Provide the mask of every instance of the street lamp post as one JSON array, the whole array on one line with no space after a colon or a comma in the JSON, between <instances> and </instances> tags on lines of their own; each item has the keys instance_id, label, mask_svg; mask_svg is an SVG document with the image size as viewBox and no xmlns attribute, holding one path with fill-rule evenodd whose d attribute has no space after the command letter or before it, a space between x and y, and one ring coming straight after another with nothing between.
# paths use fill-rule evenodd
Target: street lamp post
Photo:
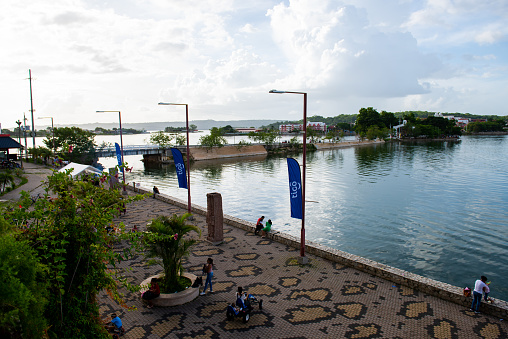
<instances>
[{"instance_id":1,"label":"street lamp post","mask_svg":"<svg viewBox=\"0 0 508 339\"><path fill-rule=\"evenodd\" d=\"M125 195L127 194L126 190L125 181L125 169L124 164L125 164L124 160L123 141L122 125L121 118L121 112L119 111L96 111L96 113L110 113L110 112L119 114L119 123L120 131L121 151L122 170L123 178L123 194Z\"/></svg>"},{"instance_id":2,"label":"street lamp post","mask_svg":"<svg viewBox=\"0 0 508 339\"><path fill-rule=\"evenodd\" d=\"M23 132L25 143L25 159L27 162L28 158L28 154L27 137L26 132L27 126L26 128L26 123L28 119L26 117L25 113L23 113L24 115L24 128Z\"/></svg>"},{"instance_id":3,"label":"street lamp post","mask_svg":"<svg viewBox=\"0 0 508 339\"><path fill-rule=\"evenodd\" d=\"M303 139L303 153L302 176L302 216L301 233L300 256L298 260L300 264L304 264L308 263L308 259L305 255L305 199L306 177L306 139L307 135L306 131L307 127L307 93L305 92L281 91L275 90L270 90L269 93L282 94L288 93L289 94L303 94L303 128L304 132Z\"/></svg>"},{"instance_id":4,"label":"street lamp post","mask_svg":"<svg viewBox=\"0 0 508 339\"><path fill-rule=\"evenodd\" d=\"M16 122L18 126L18 138L20 146L19 152L21 164L21 168L23 168L22 156L21 143L21 129L20 127L22 123L19 119Z\"/></svg>"},{"instance_id":5,"label":"street lamp post","mask_svg":"<svg viewBox=\"0 0 508 339\"><path fill-rule=\"evenodd\" d=\"M52 132L53 150L54 154L56 154L55 141L54 130L53 117L40 117L37 119L51 119Z\"/></svg>"},{"instance_id":6,"label":"street lamp post","mask_svg":"<svg viewBox=\"0 0 508 339\"><path fill-rule=\"evenodd\" d=\"M168 103L159 102L158 105L174 105L185 106L186 108L186 140L187 162L187 178L188 200L188 213L191 213L191 205L190 174L190 159L189 138L189 127L188 108L188 104Z\"/></svg>"}]
</instances>

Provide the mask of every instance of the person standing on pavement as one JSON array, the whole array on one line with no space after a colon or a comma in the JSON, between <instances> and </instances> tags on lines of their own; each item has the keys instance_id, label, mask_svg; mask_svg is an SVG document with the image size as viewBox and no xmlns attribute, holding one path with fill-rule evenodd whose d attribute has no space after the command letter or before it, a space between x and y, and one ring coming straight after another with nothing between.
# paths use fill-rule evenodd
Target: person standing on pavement
<instances>
[{"instance_id":1,"label":"person standing on pavement","mask_svg":"<svg viewBox=\"0 0 508 339\"><path fill-rule=\"evenodd\" d=\"M472 303L471 310L478 314L479 312L480 314L479 309L481 302L482 295L483 293L487 293L488 287L486 283L487 281L487 277L481 275L481 279L476 280L475 285L473 292L473 299Z\"/></svg>"},{"instance_id":2,"label":"person standing on pavement","mask_svg":"<svg viewBox=\"0 0 508 339\"><path fill-rule=\"evenodd\" d=\"M206 263L203 268L203 271L206 275L206 280L204 288L200 295L205 295L208 285L210 285L210 293L213 293L212 283L213 273L213 260L212 258L208 258Z\"/></svg>"}]
</instances>

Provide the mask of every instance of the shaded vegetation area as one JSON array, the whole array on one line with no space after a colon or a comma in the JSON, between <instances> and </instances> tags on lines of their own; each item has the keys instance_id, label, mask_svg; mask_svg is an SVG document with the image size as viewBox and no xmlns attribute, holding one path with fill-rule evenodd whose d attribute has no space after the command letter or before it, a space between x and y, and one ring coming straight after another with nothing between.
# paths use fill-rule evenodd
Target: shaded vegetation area
<instances>
[{"instance_id":1,"label":"shaded vegetation area","mask_svg":"<svg viewBox=\"0 0 508 339\"><path fill-rule=\"evenodd\" d=\"M117 225L117 232L108 232L106 228L111 226L114 217L120 213L125 203L143 197L124 198L118 190L108 190L95 186L92 182L75 180L66 173L56 173L49 177L44 198L34 201L25 191L19 203L0 205L0 290L0 337L5 338L109 338L100 319L99 309L96 301L99 291L106 289L111 297L122 304L122 298L118 288L125 287L133 291L138 288L127 283L116 265L142 248L137 234L125 233L123 224ZM121 252L115 252L111 243L128 239L132 245ZM51 199L47 192L52 192Z\"/></svg>"}]
</instances>

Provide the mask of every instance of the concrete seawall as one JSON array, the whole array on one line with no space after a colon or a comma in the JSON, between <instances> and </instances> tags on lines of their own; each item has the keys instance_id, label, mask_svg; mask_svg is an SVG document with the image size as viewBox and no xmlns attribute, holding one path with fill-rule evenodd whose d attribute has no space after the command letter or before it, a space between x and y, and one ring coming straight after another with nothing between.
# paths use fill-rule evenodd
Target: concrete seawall
<instances>
[{"instance_id":1,"label":"concrete seawall","mask_svg":"<svg viewBox=\"0 0 508 339\"><path fill-rule=\"evenodd\" d=\"M463 287L458 287L431 279L370 260L362 257L338 250L312 242L306 241L306 252L313 255L356 269L393 282L463 306L468 309L471 305L471 298L463 296ZM483 303L483 312L490 315L504 319L508 318L508 302L496 299L493 304ZM267 236L272 240L295 248L300 248L300 239L290 235L274 231ZM254 232L255 228L255 224L235 217L224 214L224 223L247 231ZM162 194L156 196L157 199L182 208L187 208L187 201L182 200ZM193 204L192 209L193 213L206 216L207 211L206 207ZM129 185L128 189L137 193L151 193L150 189Z\"/></svg>"},{"instance_id":2,"label":"concrete seawall","mask_svg":"<svg viewBox=\"0 0 508 339\"><path fill-rule=\"evenodd\" d=\"M255 156L260 155L267 155L266 149L261 145L253 145L249 146L245 146L239 147L235 146L213 147L214 148L204 147L193 147L190 151L192 159L196 161L204 160L217 159L231 158L236 157Z\"/></svg>"}]
</instances>

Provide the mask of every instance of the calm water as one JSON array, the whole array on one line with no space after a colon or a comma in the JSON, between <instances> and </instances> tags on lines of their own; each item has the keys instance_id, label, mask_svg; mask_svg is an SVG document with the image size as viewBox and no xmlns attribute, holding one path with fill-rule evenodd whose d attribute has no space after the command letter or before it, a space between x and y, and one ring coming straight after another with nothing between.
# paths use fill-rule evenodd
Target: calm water
<instances>
[{"instance_id":1,"label":"calm water","mask_svg":"<svg viewBox=\"0 0 508 339\"><path fill-rule=\"evenodd\" d=\"M508 173L508 136L485 136L481 137L462 137L461 143L439 142L415 144L389 144L323 151L308 154L307 164L306 221L307 239L434 279L462 287L471 286L479 275L486 275L492 282L492 297L508 300L508 286L501 283L508 274L508 221ZM237 161L198 162L191 166L191 190L193 202L206 207L206 192L221 192L223 199L223 208L225 213L254 222L262 215L272 219L275 230L299 236L301 221L290 217L287 164L285 158L245 159ZM139 156L127 156L126 160L135 170L127 178L128 182L136 181L147 187L157 185L161 192L186 200L188 191L178 188L174 167L144 168ZM105 166L112 166L115 160L110 157L100 160ZM301 163L301 156L296 159Z\"/></svg>"}]
</instances>

